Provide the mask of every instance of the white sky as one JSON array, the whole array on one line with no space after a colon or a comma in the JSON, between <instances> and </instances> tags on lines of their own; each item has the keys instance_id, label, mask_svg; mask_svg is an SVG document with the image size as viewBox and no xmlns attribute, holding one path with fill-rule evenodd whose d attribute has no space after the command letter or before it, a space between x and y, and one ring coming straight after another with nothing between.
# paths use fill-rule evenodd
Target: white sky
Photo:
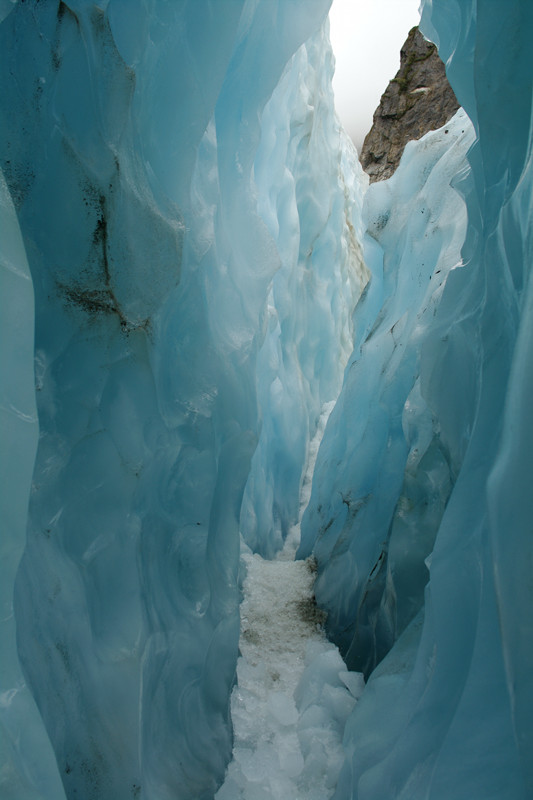
<instances>
[{"instance_id":1,"label":"white sky","mask_svg":"<svg viewBox=\"0 0 533 800\"><path fill-rule=\"evenodd\" d=\"M410 29L419 22L419 0L333 0L330 15L330 36L336 60L336 67L333 85L337 112L344 126L352 137L359 152L365 135L372 125L372 116L389 81L397 72L400 62L400 49Z\"/></svg>"}]
</instances>

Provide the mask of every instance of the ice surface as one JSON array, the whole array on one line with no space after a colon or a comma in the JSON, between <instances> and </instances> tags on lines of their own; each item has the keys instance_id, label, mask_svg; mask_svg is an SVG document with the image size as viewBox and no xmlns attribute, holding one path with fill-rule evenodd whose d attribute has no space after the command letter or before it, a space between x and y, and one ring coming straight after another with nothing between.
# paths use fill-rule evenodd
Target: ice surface
<instances>
[{"instance_id":1,"label":"ice surface","mask_svg":"<svg viewBox=\"0 0 533 800\"><path fill-rule=\"evenodd\" d=\"M266 338L258 356L257 379L262 429L247 484L241 514L241 529L247 543L257 552L270 557L281 548L291 526L298 522L301 484L310 444L323 406L337 399L345 366L353 346L352 312L369 276L362 257L362 197L369 180L362 171L354 149L335 116L331 82L333 68L328 36L325 27L296 52L265 108L262 118L261 137L253 168L258 194L258 209L277 245L281 263L270 287Z\"/></svg>"},{"instance_id":2,"label":"ice surface","mask_svg":"<svg viewBox=\"0 0 533 800\"><path fill-rule=\"evenodd\" d=\"M183 0L28 2L0 3L1 256L2 657L0 708L3 742L0 791L8 797L173 800L212 800L232 758L231 704L236 733L233 766L220 793L253 800L278 796L369 800L524 800L533 794L531 518L533 350L531 104L533 7L529 0L426 0L422 28L438 42L454 89L468 115L408 147L396 177L369 190L361 213L365 182L334 116L329 81L332 63L323 24L329 0ZM272 668L289 677L291 644L282 645L265 607L262 634L270 654L253 661L242 635L238 683L232 696L239 648L239 525L249 545L266 556L294 544L321 428L343 383L319 452L300 553L318 558L317 599L329 611L327 626L350 665L367 673L368 683L348 673L335 647L289 630L303 673L290 687L274 686ZM372 277L352 314L366 277L360 250L365 228L364 254ZM260 739L254 716L274 740ZM268 565L256 586L267 593Z\"/></svg>"},{"instance_id":3,"label":"ice surface","mask_svg":"<svg viewBox=\"0 0 533 800\"><path fill-rule=\"evenodd\" d=\"M367 225L365 259L372 272L371 282L355 313L354 326L362 335L349 362L341 395L329 421L315 472L314 494L304 520L300 554L308 555L311 545L321 567L316 589L318 601L328 611L328 630L336 638L352 667L368 675L422 606L427 574L426 562L457 471L422 387L428 378L421 366L423 354L441 334L433 322L450 269L461 269L461 251L466 229L466 207L450 183L466 166L466 153L474 138L472 125L462 110L446 127L408 146L397 173L389 180L371 185L366 195L363 214Z\"/></svg>"},{"instance_id":4,"label":"ice surface","mask_svg":"<svg viewBox=\"0 0 533 800\"><path fill-rule=\"evenodd\" d=\"M532 607L531 493L527 487L533 471L530 414L531 378L531 287L531 50L525 42L533 29L533 8L527 2L455 4L434 0L425 4L421 28L438 41L454 90L473 122L477 140L462 164L472 133L459 119L409 148L394 179L367 192L366 213L372 238L364 252L373 277L355 316L357 339L340 400L331 415L319 453L309 510L303 521L303 556L313 549L320 562L316 596L329 612L328 627L351 664L372 675L347 725L344 743L348 755L334 797L373 800L377 797L442 800L478 797L519 800L531 796L532 628L524 609ZM466 205L437 174L447 165Z\"/></svg>"},{"instance_id":5,"label":"ice surface","mask_svg":"<svg viewBox=\"0 0 533 800\"><path fill-rule=\"evenodd\" d=\"M33 366L33 327L34 301L32 281L17 217L4 177L0 171L0 216L2 221L0 269L0 342L10 342L10 348L0 348L0 515L2 530L0 542L1 577L0 584L2 654L0 661L0 793L7 798L38 798L42 796L65 798L51 745L33 697L24 680L17 655L13 592L16 572L25 544L25 530L32 472L37 444L38 428Z\"/></svg>"},{"instance_id":6,"label":"ice surface","mask_svg":"<svg viewBox=\"0 0 533 800\"><path fill-rule=\"evenodd\" d=\"M351 316L364 276L357 236L363 179L352 152L339 146L343 136L332 114L331 57L323 24L329 0L308 3L263 2L105 3L73 2L2 5L0 31L2 164L17 217L11 228L20 228L35 289L35 347L31 353L33 314L28 302L16 323L27 332L24 381L32 375L27 361L34 355L40 437L35 464L26 545L15 590L18 646L15 652L13 621L8 636L13 669L6 678L7 698L20 686L20 662L48 734L67 797L211 798L232 754L229 699L237 661L239 524L244 489L260 483L273 492L252 496L245 517L266 519L263 550L273 552L298 518L300 486L323 402L335 398L351 343ZM33 452L9 421L26 472L9 483L19 491L15 543L5 585L10 609L14 571L20 556ZM35 714L42 741L34 755L44 763L36 794L58 800L57 773L47 750L46 735ZM14 742L31 718L31 697L27 713L11 703ZM303 286L307 286L297 319L290 313ZM250 477L250 461L259 439L261 445ZM11 336L1 350L12 359ZM279 353L279 366L270 363L270 352ZM283 74L283 89L271 98Z\"/></svg>"},{"instance_id":7,"label":"ice surface","mask_svg":"<svg viewBox=\"0 0 533 800\"><path fill-rule=\"evenodd\" d=\"M26 546L15 589L18 655L53 748L67 796L106 798L211 798L232 754L229 700L235 672L239 631L237 581L241 500L260 430L257 355L265 337L271 281L282 262L278 244L257 208L262 190L253 178L262 135L261 116L288 62L304 42L321 28L330 3L241 2L127 3L116 0L100 5L78 0L66 3L19 3L2 10L0 58L3 87L0 136L3 168L16 211L35 289L35 363L40 437L35 466ZM321 407L316 403L304 416L298 403L294 409L301 459L288 493L298 491L308 440ZM327 290L347 309L339 324L345 328L354 301L339 272ZM10 593L26 517L20 509L15 554L6 586ZM311 58L329 58L318 41L303 69L321 71ZM38 787L42 797L58 798L51 778ZM333 363L342 357L333 333L328 355ZM30 307L19 321L31 338L32 313ZM288 120L282 115L268 124L271 134ZM26 484L19 483L24 498L32 459L27 449ZM13 716L21 732L30 715ZM332 164L340 160L339 149L326 156ZM10 632L14 669L18 669Z\"/></svg>"}]
</instances>

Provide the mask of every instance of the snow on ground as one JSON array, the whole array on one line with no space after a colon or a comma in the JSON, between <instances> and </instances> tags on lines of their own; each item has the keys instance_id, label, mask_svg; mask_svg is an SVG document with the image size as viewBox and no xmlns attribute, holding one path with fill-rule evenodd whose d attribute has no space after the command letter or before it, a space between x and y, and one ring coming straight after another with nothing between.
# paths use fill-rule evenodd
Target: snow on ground
<instances>
[{"instance_id":1,"label":"snow on ground","mask_svg":"<svg viewBox=\"0 0 533 800\"><path fill-rule=\"evenodd\" d=\"M362 675L348 672L336 647L327 640L321 628L322 616L313 599L314 565L312 561L264 560L259 556L246 551L241 557L247 569L241 613L241 654L237 667L237 684L233 691L231 704L235 738L233 755L224 784L215 796L217 800L323 800L332 796L343 757L341 744L345 721L363 688Z\"/></svg>"},{"instance_id":2,"label":"snow on ground","mask_svg":"<svg viewBox=\"0 0 533 800\"><path fill-rule=\"evenodd\" d=\"M237 683L232 694L231 707L234 730L234 752L224 783L215 796L217 800L327 800L333 793L343 759L342 738L345 722L363 688L363 675L348 672L337 648L327 640L322 628L324 618L314 601L315 564L312 559L294 561L294 555L299 536L299 526L295 526L288 536L286 546L275 561L266 561L243 545L242 564L246 571L241 608L241 654L237 667ZM322 434L330 407L322 417L316 439L311 445L310 462L303 490L302 503L305 507L319 438Z\"/></svg>"},{"instance_id":3,"label":"snow on ground","mask_svg":"<svg viewBox=\"0 0 533 800\"><path fill-rule=\"evenodd\" d=\"M216 795L217 800L263 800L267 798L321 800L331 796L342 761L341 740L345 721L361 688L361 677L349 675L336 648L326 640L320 628L321 614L313 602L314 565L310 561L264 560L258 555L243 553L243 560L247 568L241 612L241 655L237 669L238 683L232 695L232 715L235 735L234 756L224 785Z\"/></svg>"}]
</instances>

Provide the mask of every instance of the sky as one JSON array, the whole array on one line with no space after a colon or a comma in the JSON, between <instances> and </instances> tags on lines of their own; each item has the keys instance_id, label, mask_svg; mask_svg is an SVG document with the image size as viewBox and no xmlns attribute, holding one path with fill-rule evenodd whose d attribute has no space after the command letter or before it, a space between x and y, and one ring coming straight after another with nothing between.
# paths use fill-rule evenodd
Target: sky
<instances>
[{"instance_id":1,"label":"sky","mask_svg":"<svg viewBox=\"0 0 533 800\"><path fill-rule=\"evenodd\" d=\"M388 83L397 72L400 62L400 51L409 31L419 20L418 8L421 0L333 0L330 15L330 36L336 60L336 68L333 83L337 113L359 151L365 136L372 124L372 116Z\"/></svg>"}]
</instances>

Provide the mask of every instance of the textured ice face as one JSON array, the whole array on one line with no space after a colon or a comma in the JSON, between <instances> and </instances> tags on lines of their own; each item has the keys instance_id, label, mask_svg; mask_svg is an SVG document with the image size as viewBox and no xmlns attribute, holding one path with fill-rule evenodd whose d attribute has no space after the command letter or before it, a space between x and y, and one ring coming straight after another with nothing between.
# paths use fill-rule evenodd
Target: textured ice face
<instances>
[{"instance_id":1,"label":"textured ice face","mask_svg":"<svg viewBox=\"0 0 533 800\"><path fill-rule=\"evenodd\" d=\"M2 512L9 528L2 570L5 648L2 653L2 792L54 800L66 797L204 800L213 796L231 753L229 698L237 661L239 522L252 545L271 554L296 519L309 442L323 405L335 396L354 335L355 347L320 453L301 552L315 550L320 566L317 594L329 611L329 627L352 663L373 672L345 732L347 759L336 790L339 798L526 798L533 790L531 724L531 576L533 332L531 264L531 96L533 8L529 0L426 2L423 29L437 38L455 91L480 137L464 162L472 132L463 117L409 149L396 178L368 193L365 224L360 213L362 178L333 119L327 76L332 64L320 32L328 0L273 0L72 2L0 4L1 155L9 195L2 189L2 326L2 405ZM357 250L366 223L365 253L373 278L351 319L364 274ZM36 425L31 387L34 356L40 438L35 463ZM26 526L27 542L15 588L16 646L12 586ZM459 173L464 202L448 183Z\"/></svg>"},{"instance_id":2,"label":"textured ice face","mask_svg":"<svg viewBox=\"0 0 533 800\"><path fill-rule=\"evenodd\" d=\"M2 236L0 261L0 371L0 514L2 529L0 544L1 578L0 582L2 655L0 661L0 789L8 797L56 797L60 800L64 795L52 748L33 697L24 681L19 662L16 644L16 629L13 605L13 587L16 573L25 543L28 499L38 436L38 426L33 368L34 302L32 281L16 213L4 177L0 173L0 216L2 224ZM42 794L36 795L36 786Z\"/></svg>"},{"instance_id":3,"label":"textured ice face","mask_svg":"<svg viewBox=\"0 0 533 800\"><path fill-rule=\"evenodd\" d=\"M533 9L527 1L493 5L436 1L426 3L421 28L438 40L454 91L473 121L478 139L467 155L469 167L458 184L466 205L442 182L432 183L432 177L453 155L453 149L428 162L423 184L424 151L413 171L413 148L391 182L366 197L372 241L366 252L373 274L367 295L356 313L357 343L340 400L329 421L318 459L302 554L313 548L320 561L317 597L330 610L330 631L343 646L350 662L369 671L380 659L347 726L344 742L348 757L334 797L377 798L525 798L531 795L532 641L531 619L522 610L531 607L532 442L530 421L532 324L531 245L531 48L525 43L533 29ZM431 284L461 257L438 291L423 299L422 265L430 269ZM404 224L396 227L406 203L410 212ZM457 118L446 136L457 134ZM446 213L447 202L455 203L455 212ZM416 231L414 253L409 232ZM458 230L467 231L462 247Z\"/></svg>"},{"instance_id":4,"label":"textured ice face","mask_svg":"<svg viewBox=\"0 0 533 800\"><path fill-rule=\"evenodd\" d=\"M298 521L302 470L308 457L308 446L324 404L335 400L341 387L344 369L353 346L352 313L369 275L362 256L362 198L368 182L350 142L334 115L331 83L333 64L325 28L300 48L291 61L262 114L261 138L254 164L254 175L258 196L258 210L277 246L281 264L269 289L266 337L257 359L257 381L262 433L253 457L241 513L241 531L248 544L256 551L270 557L281 547L290 527Z\"/></svg>"},{"instance_id":5,"label":"textured ice face","mask_svg":"<svg viewBox=\"0 0 533 800\"><path fill-rule=\"evenodd\" d=\"M373 275L353 318L357 341L346 372L342 393L330 418L318 457L311 502L303 521L301 556L313 550L321 567L316 589L319 602L328 612L328 630L339 643L351 667L369 674L421 607L428 575L425 560L432 551L435 535L460 464L461 454L446 436L423 391L433 376L432 358L423 357L442 335L434 320L450 270L461 269L461 250L466 230L466 206L450 183L467 167L466 154L475 136L467 115L462 111L444 128L408 145L399 169L390 180L372 185L365 196L363 218L366 223L365 260Z\"/></svg>"},{"instance_id":6,"label":"textured ice face","mask_svg":"<svg viewBox=\"0 0 533 800\"><path fill-rule=\"evenodd\" d=\"M18 4L3 10L0 59L4 84L1 137L3 165L35 286L35 365L40 437L34 472L26 548L15 590L19 657L42 718L40 746L17 751L18 731L30 721L32 711L17 710L12 689L20 679L11 622L12 671L5 683L15 773L34 760L35 794L56 799L61 795L45 728L68 796L190 798L211 797L231 754L229 699L237 659L239 519L252 456L263 426L277 435L277 446L266 449L256 473L265 469L275 502L256 497L251 503L272 520L264 548L272 552L298 513L299 489L307 448L324 399L334 397L349 350L351 311L360 285L354 236L361 173L340 149L329 84L331 58L321 33L286 71L285 87L307 135L287 134L287 106L265 108L289 60L323 23L329 2L127 3L113 0L101 7L87 2ZM21 448L25 485L11 477L22 493L14 535L18 542L6 591L9 602L21 543L33 450ZM313 351L288 357L291 341L305 337L314 324L324 349L320 356L328 371L314 364ZM293 379L293 367L303 376L288 415L275 401L279 384ZM309 283L294 331L288 313L304 279L290 282L297 264ZM276 347L288 363L280 381L266 354ZM26 302L19 321L31 339L32 309ZM30 345L26 344L21 381L31 376ZM275 231L267 214L272 202L281 224ZM274 477L278 455L291 466ZM281 267L286 276L272 288L272 278ZM292 426L296 437L284 442L283 431ZM285 145L271 153L271 138ZM282 332L268 328L275 316ZM308 132L314 149L309 163Z\"/></svg>"}]
</instances>

